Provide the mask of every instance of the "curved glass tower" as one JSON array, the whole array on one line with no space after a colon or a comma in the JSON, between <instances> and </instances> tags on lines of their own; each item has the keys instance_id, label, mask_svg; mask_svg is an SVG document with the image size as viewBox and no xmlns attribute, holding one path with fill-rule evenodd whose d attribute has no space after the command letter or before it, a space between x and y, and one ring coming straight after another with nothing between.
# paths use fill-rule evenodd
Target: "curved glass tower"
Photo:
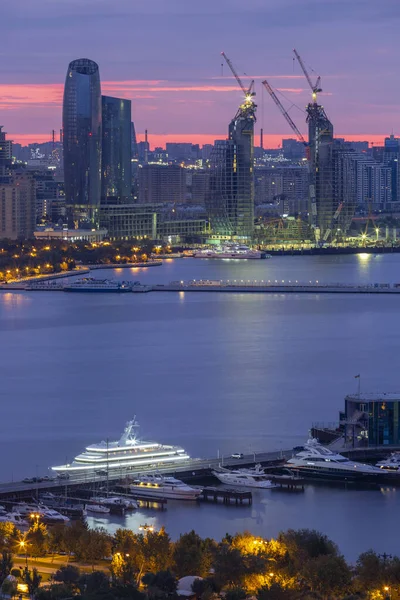
<instances>
[{"instance_id":1,"label":"curved glass tower","mask_svg":"<svg viewBox=\"0 0 400 600\"><path fill-rule=\"evenodd\" d=\"M66 204L69 218L69 226L76 228L90 228L97 227L101 187L101 150L102 128L101 94L99 68L94 61L87 59L78 59L71 62L68 68L64 90L63 111L63 133L64 169Z\"/></svg>"}]
</instances>

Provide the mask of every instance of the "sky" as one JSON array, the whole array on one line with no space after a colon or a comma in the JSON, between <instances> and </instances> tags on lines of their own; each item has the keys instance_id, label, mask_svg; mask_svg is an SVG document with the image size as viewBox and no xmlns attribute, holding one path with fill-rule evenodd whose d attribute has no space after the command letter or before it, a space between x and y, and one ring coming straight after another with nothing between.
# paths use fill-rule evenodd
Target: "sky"
<instances>
[{"instance_id":1,"label":"sky","mask_svg":"<svg viewBox=\"0 0 400 600\"><path fill-rule=\"evenodd\" d=\"M293 59L293 47L300 53L313 79L321 74L323 91L319 98L334 126L336 135L379 142L390 133L400 134L400 93L399 60L400 0L12 0L0 0L0 123L15 141L26 143L50 139L52 129L60 130L64 80L69 62L77 58L89 58L99 63L103 94L131 99L133 117L140 140L147 127L151 146L164 145L166 141L189 141L202 144L226 137L228 125L243 97L226 64L222 67L221 51L225 51L245 83L255 78L258 109L256 131L264 129L264 146L277 146L282 136L294 136L260 82L267 77L301 132L306 133L304 108L310 97L310 91L298 64Z\"/></svg>"}]
</instances>

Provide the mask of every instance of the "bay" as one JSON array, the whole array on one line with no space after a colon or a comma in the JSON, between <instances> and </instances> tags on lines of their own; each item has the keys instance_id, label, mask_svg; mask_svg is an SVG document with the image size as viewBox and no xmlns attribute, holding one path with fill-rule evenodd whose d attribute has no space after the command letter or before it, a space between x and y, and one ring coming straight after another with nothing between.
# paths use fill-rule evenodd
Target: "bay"
<instances>
[{"instance_id":1,"label":"bay","mask_svg":"<svg viewBox=\"0 0 400 600\"><path fill-rule=\"evenodd\" d=\"M1 482L47 472L48 466L70 460L91 442L118 438L126 421L136 414L141 426L141 436L183 445L192 456L215 456L222 453L285 449L304 442L312 422L336 422L346 394L356 390L355 374L361 373L362 391L399 391L399 296L288 295L159 293L116 295L98 295L28 292L0 294L0 396L2 409L0 422ZM168 506L167 512L155 516L158 525L164 523L174 536L195 526L203 534L218 536L246 528L268 535L289 527L314 526L331 534L350 556L371 546L394 553L396 542L391 524L399 503L396 490L356 491L309 486L303 496L263 492L250 508ZM164 283L174 280L201 279L285 280L337 282L394 282L400 280L400 255L362 255L333 257L277 257L263 261L229 261L186 259L168 260L160 267L95 271L94 276L118 279L137 279L144 283ZM150 514L140 513L134 519L151 518Z\"/></svg>"}]
</instances>

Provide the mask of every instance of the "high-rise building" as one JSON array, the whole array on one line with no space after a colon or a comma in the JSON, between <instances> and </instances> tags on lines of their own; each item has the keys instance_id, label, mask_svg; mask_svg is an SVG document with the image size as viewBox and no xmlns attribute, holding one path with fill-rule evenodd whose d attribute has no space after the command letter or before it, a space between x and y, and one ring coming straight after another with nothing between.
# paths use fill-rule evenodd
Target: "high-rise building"
<instances>
[{"instance_id":1,"label":"high-rise building","mask_svg":"<svg viewBox=\"0 0 400 600\"><path fill-rule=\"evenodd\" d=\"M63 151L66 202L69 218L69 225L76 228L91 228L98 225L98 212L100 204L101 180L101 158L102 124L100 78L98 65L93 61L85 58L72 61L69 65L65 82L63 106Z\"/></svg>"},{"instance_id":2,"label":"high-rise building","mask_svg":"<svg viewBox=\"0 0 400 600\"><path fill-rule=\"evenodd\" d=\"M333 142L333 125L329 120L322 106L314 102L307 105L307 119L309 130L309 168L310 172L309 201L309 213L310 223L314 230L316 240L327 240L332 230L332 220L338 207L333 196L333 156L332 152Z\"/></svg>"},{"instance_id":3,"label":"high-rise building","mask_svg":"<svg viewBox=\"0 0 400 600\"><path fill-rule=\"evenodd\" d=\"M6 133L2 131L2 126L0 126L0 178L6 176L11 165L12 159L12 144L11 140L6 140Z\"/></svg>"},{"instance_id":4,"label":"high-rise building","mask_svg":"<svg viewBox=\"0 0 400 600\"><path fill-rule=\"evenodd\" d=\"M178 165L169 165L147 164L138 169L139 204L154 203L156 204L168 202L181 203L185 202L186 196L186 176L185 169Z\"/></svg>"},{"instance_id":5,"label":"high-rise building","mask_svg":"<svg viewBox=\"0 0 400 600\"><path fill-rule=\"evenodd\" d=\"M102 150L101 159L102 163L101 192L101 202L108 202L112 199L112 203L125 203L131 200L132 175L131 168L132 137L131 108L131 101L102 95Z\"/></svg>"},{"instance_id":6,"label":"high-rise building","mask_svg":"<svg viewBox=\"0 0 400 600\"><path fill-rule=\"evenodd\" d=\"M138 149L136 133L134 122L131 122L131 158L134 159L138 159Z\"/></svg>"},{"instance_id":7,"label":"high-rise building","mask_svg":"<svg viewBox=\"0 0 400 600\"><path fill-rule=\"evenodd\" d=\"M35 222L36 188L34 177L29 173L18 173L8 178L8 182L0 183L0 238L14 239L27 239L33 237Z\"/></svg>"},{"instance_id":8,"label":"high-rise building","mask_svg":"<svg viewBox=\"0 0 400 600\"><path fill-rule=\"evenodd\" d=\"M216 140L211 157L210 185L207 204L212 231L217 235L249 240L253 236L254 226L254 130L256 105L249 94L240 106L229 126L229 139L223 142Z\"/></svg>"}]
</instances>

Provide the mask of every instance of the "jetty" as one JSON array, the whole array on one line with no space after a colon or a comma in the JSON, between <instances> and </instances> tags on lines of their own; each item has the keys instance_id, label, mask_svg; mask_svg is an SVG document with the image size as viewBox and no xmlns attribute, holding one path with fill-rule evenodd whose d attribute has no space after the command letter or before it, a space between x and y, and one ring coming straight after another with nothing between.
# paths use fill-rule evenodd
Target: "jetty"
<instances>
[{"instance_id":1,"label":"jetty","mask_svg":"<svg viewBox=\"0 0 400 600\"><path fill-rule=\"evenodd\" d=\"M151 285L152 291L159 292L202 292L237 293L277 293L282 294L293 293L297 294L301 293L348 294L400 294L400 283L382 283L360 284L338 283L327 283L318 281L300 282L302 281L268 280L192 280L188 281L175 281L168 284Z\"/></svg>"}]
</instances>

